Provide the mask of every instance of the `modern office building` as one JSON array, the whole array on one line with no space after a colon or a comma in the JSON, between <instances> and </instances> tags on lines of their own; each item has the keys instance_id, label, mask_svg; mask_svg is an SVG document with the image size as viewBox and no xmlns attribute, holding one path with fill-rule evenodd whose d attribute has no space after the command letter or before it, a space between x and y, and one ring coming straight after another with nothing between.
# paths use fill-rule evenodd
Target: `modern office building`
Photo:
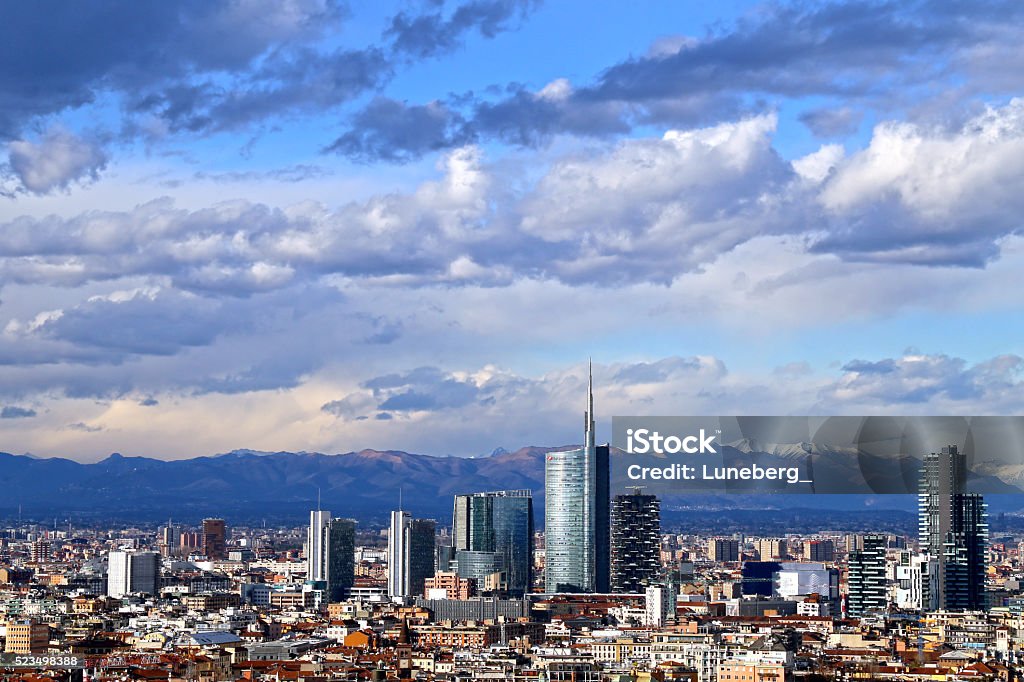
<instances>
[{"instance_id":1,"label":"modern office building","mask_svg":"<svg viewBox=\"0 0 1024 682\"><path fill-rule=\"evenodd\" d=\"M484 551L494 551L493 505L490 496L484 492L479 494L455 495L454 502L452 542L455 550Z\"/></svg>"},{"instance_id":2,"label":"modern office building","mask_svg":"<svg viewBox=\"0 0 1024 682\"><path fill-rule=\"evenodd\" d=\"M618 495L611 502L610 521L611 525L610 590L615 593L643 593L647 586L658 581L660 570L660 503L656 496L637 493Z\"/></svg>"},{"instance_id":3,"label":"modern office building","mask_svg":"<svg viewBox=\"0 0 1024 682\"><path fill-rule=\"evenodd\" d=\"M207 518L202 521L202 549L203 553L209 560L215 561L227 559L226 525L224 519L214 518Z\"/></svg>"},{"instance_id":4,"label":"modern office building","mask_svg":"<svg viewBox=\"0 0 1024 682\"><path fill-rule=\"evenodd\" d=\"M511 490L490 493L495 544L495 551L502 556L507 574L506 579L509 592L515 595L526 594L532 587L534 555L533 547L534 517L532 490Z\"/></svg>"},{"instance_id":5,"label":"modern office building","mask_svg":"<svg viewBox=\"0 0 1024 682\"><path fill-rule=\"evenodd\" d=\"M456 564L459 577L473 580L481 593L493 590L503 590L507 577L503 558L496 552L464 550L456 550Z\"/></svg>"},{"instance_id":6,"label":"modern office building","mask_svg":"<svg viewBox=\"0 0 1024 682\"><path fill-rule=\"evenodd\" d=\"M986 505L981 495L966 492L967 456L955 446L942 447L940 452L927 454L923 460L919 492L919 537L921 549L938 560L938 607L948 610L971 610L987 608L985 581L988 532Z\"/></svg>"},{"instance_id":7,"label":"modern office building","mask_svg":"<svg viewBox=\"0 0 1024 682\"><path fill-rule=\"evenodd\" d=\"M549 452L545 458L545 590L550 593L565 592L608 592L610 576L610 544L609 445L595 445L595 425L593 409L592 371L588 386L584 447L575 449Z\"/></svg>"},{"instance_id":8,"label":"modern office building","mask_svg":"<svg viewBox=\"0 0 1024 682\"><path fill-rule=\"evenodd\" d=\"M532 541L534 528L532 492L528 490L509 490L455 496L453 523L453 549L456 554L463 551L478 552L490 552L496 554L502 571L506 572L505 581L508 591L520 595L529 591L532 581L533 547ZM465 571L459 567L459 574L465 576ZM439 565L437 570L447 570Z\"/></svg>"},{"instance_id":9,"label":"modern office building","mask_svg":"<svg viewBox=\"0 0 1024 682\"><path fill-rule=\"evenodd\" d=\"M886 611L888 603L888 593L886 575L886 555L887 539L886 535L869 534L863 536L863 549L850 552L848 562L848 581L847 614L852 617L858 617L871 613L878 613Z\"/></svg>"},{"instance_id":10,"label":"modern office building","mask_svg":"<svg viewBox=\"0 0 1024 682\"><path fill-rule=\"evenodd\" d=\"M388 595L392 597L406 597L411 595L408 589L408 564L407 529L411 521L411 516L408 512L400 511L392 511L390 519L388 541L387 561L388 571Z\"/></svg>"},{"instance_id":11,"label":"modern office building","mask_svg":"<svg viewBox=\"0 0 1024 682\"><path fill-rule=\"evenodd\" d=\"M845 538L845 549L847 554L856 551L860 551L864 549L864 534L848 534Z\"/></svg>"},{"instance_id":12,"label":"modern office building","mask_svg":"<svg viewBox=\"0 0 1024 682\"><path fill-rule=\"evenodd\" d=\"M161 559L159 553L144 551L114 550L108 554L108 564L107 595L118 599L129 594L142 594L155 595L159 593Z\"/></svg>"},{"instance_id":13,"label":"modern office building","mask_svg":"<svg viewBox=\"0 0 1024 682\"><path fill-rule=\"evenodd\" d=\"M421 519L412 519L408 512L394 510L391 514L388 544L388 594L395 598L409 598L422 595L424 590L424 581L434 574L436 550L435 551L436 524L433 520Z\"/></svg>"},{"instance_id":14,"label":"modern office building","mask_svg":"<svg viewBox=\"0 0 1024 682\"><path fill-rule=\"evenodd\" d=\"M988 530L986 505L981 495L964 493L953 496L952 520L940 563L944 570L942 585L944 589L942 606L947 610L986 610L989 606L986 589Z\"/></svg>"},{"instance_id":15,"label":"modern office building","mask_svg":"<svg viewBox=\"0 0 1024 682\"><path fill-rule=\"evenodd\" d=\"M330 511L315 510L310 513L310 525L307 536L307 579L315 583L321 583L328 599L333 602L339 601L347 597L354 583L355 525L355 521L348 519L333 519Z\"/></svg>"},{"instance_id":16,"label":"modern office building","mask_svg":"<svg viewBox=\"0 0 1024 682\"><path fill-rule=\"evenodd\" d=\"M454 547L446 545L438 545L436 549L435 573L454 571L456 567L454 563L455 561L456 551Z\"/></svg>"},{"instance_id":17,"label":"modern office building","mask_svg":"<svg viewBox=\"0 0 1024 682\"><path fill-rule=\"evenodd\" d=\"M190 530L182 530L180 534L180 554L187 556L202 551L203 542L202 533L198 531Z\"/></svg>"},{"instance_id":18,"label":"modern office building","mask_svg":"<svg viewBox=\"0 0 1024 682\"><path fill-rule=\"evenodd\" d=\"M406 593L414 596L423 594L425 580L433 575L436 540L436 521L426 519L413 519L409 525L407 531L408 539L406 544L409 550L408 563L408 587Z\"/></svg>"},{"instance_id":19,"label":"modern office building","mask_svg":"<svg viewBox=\"0 0 1024 682\"><path fill-rule=\"evenodd\" d=\"M307 567L307 580L314 581L327 581L327 525L331 519L332 515L330 511L315 510L310 512L310 523L307 535L306 551Z\"/></svg>"},{"instance_id":20,"label":"modern office building","mask_svg":"<svg viewBox=\"0 0 1024 682\"><path fill-rule=\"evenodd\" d=\"M348 598L355 581L355 565L354 561L356 522L351 519L333 519L328 524L327 581L329 598L333 603Z\"/></svg>"}]
</instances>

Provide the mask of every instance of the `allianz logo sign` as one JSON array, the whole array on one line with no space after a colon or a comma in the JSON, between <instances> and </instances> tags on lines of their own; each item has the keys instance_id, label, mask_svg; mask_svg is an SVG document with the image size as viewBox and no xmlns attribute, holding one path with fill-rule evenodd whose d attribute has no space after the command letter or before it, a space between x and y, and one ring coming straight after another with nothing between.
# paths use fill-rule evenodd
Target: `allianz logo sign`
<instances>
[{"instance_id":1,"label":"allianz logo sign","mask_svg":"<svg viewBox=\"0 0 1024 682\"><path fill-rule=\"evenodd\" d=\"M714 441L717 434L701 429L697 435L690 435L682 437L673 435L664 436L658 431L644 428L638 429L626 429L627 441L626 451L631 454L676 454L680 453L695 454L717 454Z\"/></svg>"}]
</instances>

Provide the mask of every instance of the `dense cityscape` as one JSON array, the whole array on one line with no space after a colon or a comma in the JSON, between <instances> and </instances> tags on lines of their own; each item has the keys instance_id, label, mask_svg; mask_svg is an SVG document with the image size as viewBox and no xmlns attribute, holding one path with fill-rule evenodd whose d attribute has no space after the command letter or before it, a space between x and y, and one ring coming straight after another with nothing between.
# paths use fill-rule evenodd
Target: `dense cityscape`
<instances>
[{"instance_id":1,"label":"dense cityscape","mask_svg":"<svg viewBox=\"0 0 1024 682\"><path fill-rule=\"evenodd\" d=\"M578 0L17 0L0 3L0 682L852 682L1024 682L1024 0L768 0L601 2Z\"/></svg>"},{"instance_id":2,"label":"dense cityscape","mask_svg":"<svg viewBox=\"0 0 1024 682\"><path fill-rule=\"evenodd\" d=\"M754 534L672 533L661 528L660 499L637 488L613 494L609 487L609 446L595 444L593 391L588 389L584 446L547 453L543 529L536 528L532 490L471 491L453 496L451 522L416 518L403 508L392 511L387 528L368 528L319 508L310 511L308 528L231 528L224 518L207 518L196 528L169 521L157 530L45 527L35 523L6 528L0 546L4 648L2 678L12 680L438 680L501 679L590 682L609 680L688 680L692 682L784 682L788 680L851 679L919 680L1015 679L1023 634L1024 541L1017 537L989 539L985 501L980 494L965 492L966 457L954 444L925 456L921 470L918 537L881 533L819 532L767 537Z\"/></svg>"}]
</instances>

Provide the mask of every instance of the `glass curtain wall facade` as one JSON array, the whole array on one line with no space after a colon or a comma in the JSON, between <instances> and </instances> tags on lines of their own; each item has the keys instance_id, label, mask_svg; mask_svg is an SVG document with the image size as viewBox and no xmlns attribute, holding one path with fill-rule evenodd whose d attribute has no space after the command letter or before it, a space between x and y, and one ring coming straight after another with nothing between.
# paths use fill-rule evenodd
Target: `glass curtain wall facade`
<instances>
[{"instance_id":1,"label":"glass curtain wall facade","mask_svg":"<svg viewBox=\"0 0 1024 682\"><path fill-rule=\"evenodd\" d=\"M547 453L545 471L545 592L609 592L610 552L609 445L595 446L592 380L591 375L585 419L585 444L583 448Z\"/></svg>"}]
</instances>

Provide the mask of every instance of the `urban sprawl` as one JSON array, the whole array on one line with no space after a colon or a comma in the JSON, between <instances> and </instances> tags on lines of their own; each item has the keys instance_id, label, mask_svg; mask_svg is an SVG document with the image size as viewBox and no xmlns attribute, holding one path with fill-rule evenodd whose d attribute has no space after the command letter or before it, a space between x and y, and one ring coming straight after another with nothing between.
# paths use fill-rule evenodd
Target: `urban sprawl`
<instances>
[{"instance_id":1,"label":"urban sprawl","mask_svg":"<svg viewBox=\"0 0 1024 682\"><path fill-rule=\"evenodd\" d=\"M0 626L4 644L0 678L7 680L198 680L205 681L456 680L769 682L835 679L934 681L1016 679L1024 634L1024 546L1014 537L990 541L983 497L965 492L966 457L953 445L922 456L918 536L832 532L771 537L665 533L661 527L659 499L638 489L610 491L608 446L595 444L592 391L588 393L584 447L547 453L543 529L535 528L532 492L524 489L454 495L451 525L393 510L388 528L365 528L320 508L311 511L307 528L229 528L225 519L209 518L194 528L169 522L155 533L140 529L60 529L25 523L4 530L0 539Z\"/></svg>"}]
</instances>

